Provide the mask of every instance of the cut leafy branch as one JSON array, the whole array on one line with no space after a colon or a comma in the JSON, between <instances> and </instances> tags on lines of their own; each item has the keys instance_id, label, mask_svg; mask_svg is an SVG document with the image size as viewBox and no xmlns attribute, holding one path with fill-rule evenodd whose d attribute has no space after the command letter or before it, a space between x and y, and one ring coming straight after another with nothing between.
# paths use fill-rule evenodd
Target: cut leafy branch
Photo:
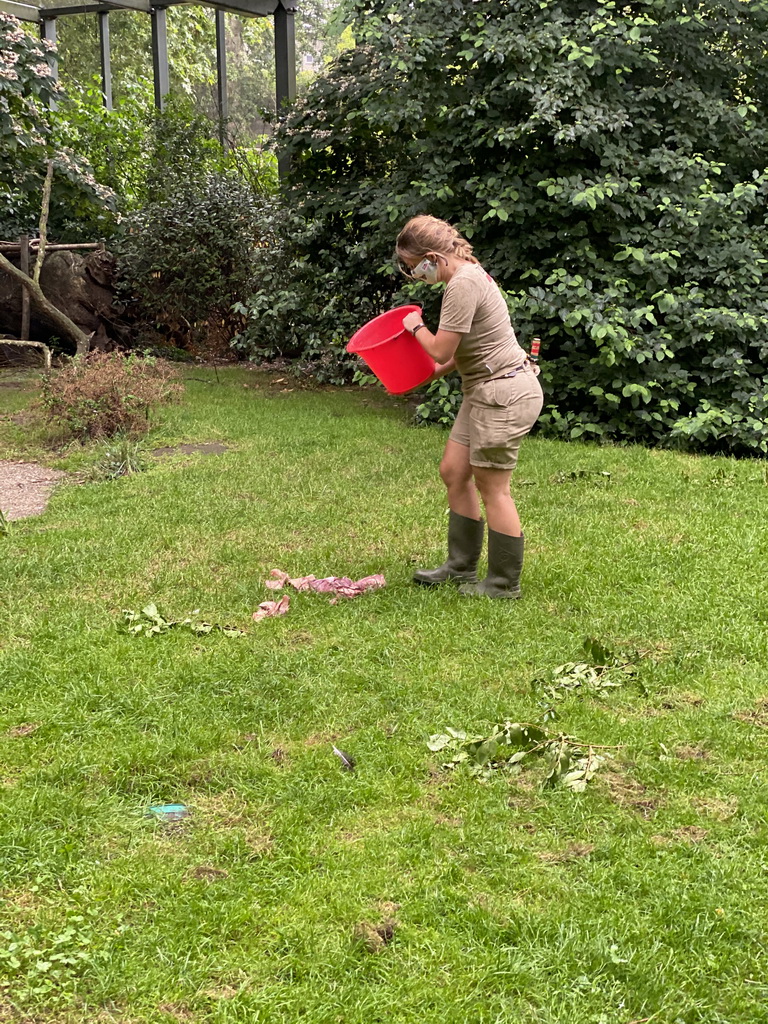
<instances>
[{"instance_id":1,"label":"cut leafy branch","mask_svg":"<svg viewBox=\"0 0 768 1024\"><path fill-rule=\"evenodd\" d=\"M165 633L173 629L187 629L195 635L206 635L214 631L218 631L229 637L237 637L246 635L244 630L234 627L215 624L193 618L199 614L199 610L193 611L190 617L175 620L166 618L160 614L155 604L149 604L138 612L130 610L123 610L123 616L129 633L136 635L143 635L147 636Z\"/></svg>"},{"instance_id":2,"label":"cut leafy branch","mask_svg":"<svg viewBox=\"0 0 768 1024\"><path fill-rule=\"evenodd\" d=\"M603 754L597 754L593 745L582 743L563 733L551 735L542 724L523 723L506 721L494 726L489 735L469 735L463 731L447 728L445 733L433 735L428 742L429 749L436 752L444 751L454 755L441 766L448 770L466 764L472 774L485 778L500 770L518 774L526 767L536 764L544 766L543 787L563 786L573 792L583 792L607 757Z\"/></svg>"},{"instance_id":3,"label":"cut leafy branch","mask_svg":"<svg viewBox=\"0 0 768 1024\"><path fill-rule=\"evenodd\" d=\"M611 651L595 638L587 638L582 646L585 661L561 664L544 676L535 678L531 684L534 689L543 691L549 699L555 701L563 699L570 693L581 692L601 696L624 685L630 680L637 680L637 667L635 662L641 655L624 651Z\"/></svg>"}]
</instances>

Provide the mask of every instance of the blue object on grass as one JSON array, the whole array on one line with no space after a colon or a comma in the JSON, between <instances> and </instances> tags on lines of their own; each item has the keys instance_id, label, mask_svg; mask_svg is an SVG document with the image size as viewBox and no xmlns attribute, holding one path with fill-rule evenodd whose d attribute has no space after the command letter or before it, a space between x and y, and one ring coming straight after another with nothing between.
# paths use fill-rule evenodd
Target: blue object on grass
<instances>
[{"instance_id":1,"label":"blue object on grass","mask_svg":"<svg viewBox=\"0 0 768 1024\"><path fill-rule=\"evenodd\" d=\"M145 816L152 817L165 822L173 822L181 820L189 816L190 813L185 804L168 804L160 805L150 806Z\"/></svg>"}]
</instances>

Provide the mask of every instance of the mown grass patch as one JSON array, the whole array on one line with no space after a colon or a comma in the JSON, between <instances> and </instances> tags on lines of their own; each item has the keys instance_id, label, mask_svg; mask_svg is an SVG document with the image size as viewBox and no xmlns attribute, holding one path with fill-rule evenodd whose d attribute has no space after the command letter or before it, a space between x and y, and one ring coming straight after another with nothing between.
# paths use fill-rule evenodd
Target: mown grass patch
<instances>
[{"instance_id":1,"label":"mown grass patch","mask_svg":"<svg viewBox=\"0 0 768 1024\"><path fill-rule=\"evenodd\" d=\"M436 470L444 434L409 427L407 404L357 390L289 391L248 370L193 371L183 404L167 410L151 439L157 446L220 441L229 449L215 457L192 453L155 460L147 473L57 490L44 516L20 522L0 542L0 672L4 698L0 718L1 990L9 1012L59 1020L336 1022L532 1022L586 1024L755 1022L764 1017L766 727L766 487L762 464L636 449L604 449L532 439L525 444L515 482L529 544L522 602L463 601L453 590L422 591L409 584L413 567L441 559L446 507ZM636 676L611 690L558 690L553 729L615 749L583 794L541 789L532 771L477 779L461 768L445 773L426 740L447 726L480 733L498 720L535 721L551 701L536 680L579 657L586 636L617 650L640 650ZM387 588L336 606L319 594L292 594L288 616L252 623L273 566L296 575L387 575ZM121 614L151 602L171 620L188 616L244 628L246 637L171 631L158 636L128 635ZM143 816L147 805L187 803L191 817L169 826ZM21 453L19 434L4 420L0 436L6 454ZM88 463L87 449L58 452L61 469ZM333 744L355 757L356 771L343 771Z\"/></svg>"}]
</instances>

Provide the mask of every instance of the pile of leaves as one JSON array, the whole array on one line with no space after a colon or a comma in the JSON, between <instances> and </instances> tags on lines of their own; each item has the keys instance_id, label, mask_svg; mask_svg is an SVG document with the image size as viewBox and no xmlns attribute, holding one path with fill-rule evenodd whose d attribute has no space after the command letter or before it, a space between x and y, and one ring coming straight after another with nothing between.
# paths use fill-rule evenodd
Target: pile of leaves
<instances>
[{"instance_id":1,"label":"pile of leaves","mask_svg":"<svg viewBox=\"0 0 768 1024\"><path fill-rule=\"evenodd\" d=\"M527 767L537 764L543 767L542 787L560 786L575 793L582 793L606 759L605 755L596 754L592 745L584 744L565 734L550 735L545 725L505 721L495 725L487 735L472 735L448 727L444 733L431 736L427 746L431 751L448 753L452 755L442 766L445 770L467 764L471 774L486 778L501 770L517 774Z\"/></svg>"},{"instance_id":2,"label":"pile of leaves","mask_svg":"<svg viewBox=\"0 0 768 1024\"><path fill-rule=\"evenodd\" d=\"M246 635L244 630L230 626L225 626L195 619L199 614L199 609L194 610L189 617L182 619L167 619L158 610L156 604L149 604L138 612L131 610L123 610L123 615L129 634L149 636L166 633L173 629L187 630L196 635L206 635L218 631L229 637L238 637Z\"/></svg>"}]
</instances>

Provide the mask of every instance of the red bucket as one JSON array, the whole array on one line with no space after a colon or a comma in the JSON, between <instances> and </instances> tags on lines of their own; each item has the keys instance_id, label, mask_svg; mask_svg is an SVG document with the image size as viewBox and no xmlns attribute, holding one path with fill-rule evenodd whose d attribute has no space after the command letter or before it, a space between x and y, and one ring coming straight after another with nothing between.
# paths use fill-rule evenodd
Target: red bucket
<instances>
[{"instance_id":1,"label":"red bucket","mask_svg":"<svg viewBox=\"0 0 768 1024\"><path fill-rule=\"evenodd\" d=\"M422 313L421 307L414 305L405 305L379 315L355 333L346 347L347 352L359 355L391 394L399 394L412 390L427 381L435 371L436 363L423 349L413 333L403 328L402 323L404 317L411 312Z\"/></svg>"}]
</instances>

